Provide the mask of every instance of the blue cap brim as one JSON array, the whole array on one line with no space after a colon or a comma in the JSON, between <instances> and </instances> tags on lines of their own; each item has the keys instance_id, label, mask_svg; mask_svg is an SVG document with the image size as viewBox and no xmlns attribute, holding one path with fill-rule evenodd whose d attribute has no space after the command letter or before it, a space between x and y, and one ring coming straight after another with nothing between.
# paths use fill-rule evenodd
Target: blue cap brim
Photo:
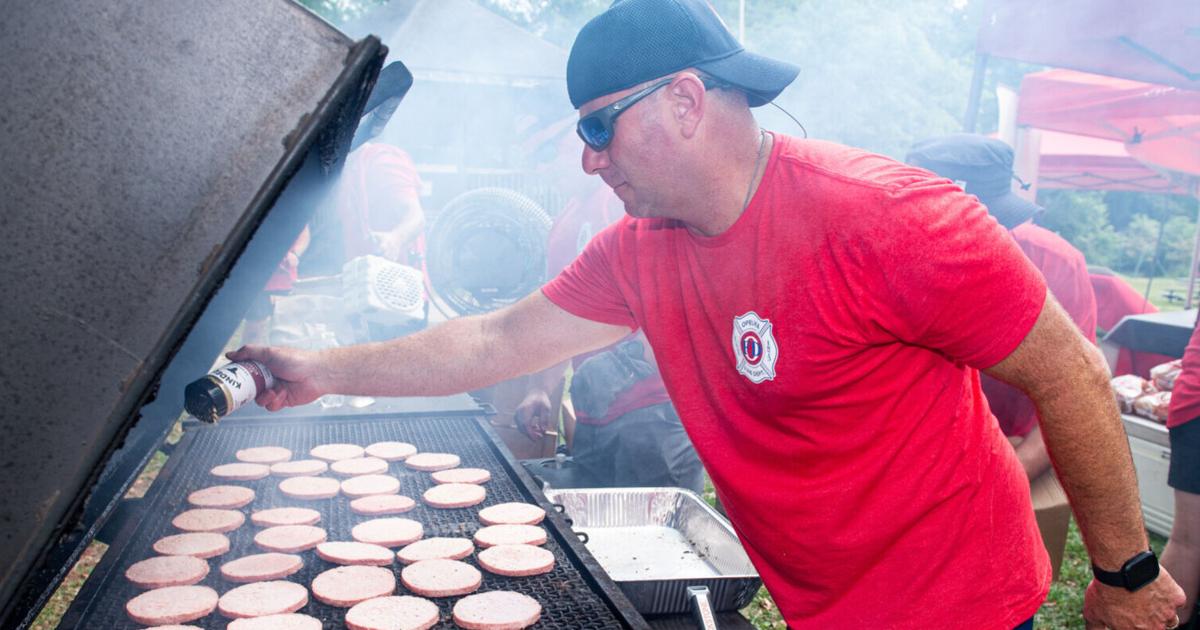
<instances>
[{"instance_id":1,"label":"blue cap brim","mask_svg":"<svg viewBox=\"0 0 1200 630\"><path fill-rule=\"evenodd\" d=\"M746 92L750 107L758 107L772 101L789 85L795 80L800 70L798 66L742 50L734 54L717 60L697 64L697 68Z\"/></svg>"}]
</instances>

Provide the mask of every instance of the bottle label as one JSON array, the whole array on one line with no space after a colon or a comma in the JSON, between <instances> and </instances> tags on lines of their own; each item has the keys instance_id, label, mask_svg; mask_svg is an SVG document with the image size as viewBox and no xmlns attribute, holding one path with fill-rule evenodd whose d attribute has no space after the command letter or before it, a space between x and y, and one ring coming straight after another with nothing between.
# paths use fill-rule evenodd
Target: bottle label
<instances>
[{"instance_id":1,"label":"bottle label","mask_svg":"<svg viewBox=\"0 0 1200 630\"><path fill-rule=\"evenodd\" d=\"M221 388L226 398L228 412L234 411L247 402L254 400L258 392L271 388L274 383L273 376L261 363L254 361L231 363L213 372L209 375Z\"/></svg>"}]
</instances>

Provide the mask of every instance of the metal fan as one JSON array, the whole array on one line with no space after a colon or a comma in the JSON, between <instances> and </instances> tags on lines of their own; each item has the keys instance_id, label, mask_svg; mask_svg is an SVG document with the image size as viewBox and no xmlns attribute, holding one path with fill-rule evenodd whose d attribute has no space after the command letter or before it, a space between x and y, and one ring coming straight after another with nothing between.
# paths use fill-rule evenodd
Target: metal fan
<instances>
[{"instance_id":1,"label":"metal fan","mask_svg":"<svg viewBox=\"0 0 1200 630\"><path fill-rule=\"evenodd\" d=\"M436 218L428 234L427 263L430 293L436 308L447 317L488 312L513 303L540 287L545 280L546 243L552 221L542 207L527 196L506 188L481 188L461 194L450 201Z\"/></svg>"}]
</instances>

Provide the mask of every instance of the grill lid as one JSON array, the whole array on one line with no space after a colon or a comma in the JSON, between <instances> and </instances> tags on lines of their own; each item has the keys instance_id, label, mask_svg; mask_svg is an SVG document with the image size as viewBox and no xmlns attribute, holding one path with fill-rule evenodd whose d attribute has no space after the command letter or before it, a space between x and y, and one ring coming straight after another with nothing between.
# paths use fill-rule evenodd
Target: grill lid
<instances>
[{"instance_id":1,"label":"grill lid","mask_svg":"<svg viewBox=\"0 0 1200 630\"><path fill-rule=\"evenodd\" d=\"M1 261L0 343L7 353L1 377L7 397L0 427L0 626L27 607L15 603L34 574L60 570L44 560L56 541L74 535L87 492L105 483L101 473L161 379L158 416L143 410L140 429L152 421L165 428L181 408L182 385L162 373L174 354L189 360L173 364L186 379L203 373L306 219L303 203L282 207L308 173L303 192L314 195L344 156L367 94L386 53L375 37L353 42L308 11L286 0L212 0L200 8L185 0L113 0L102 3L46 0L11 5L0 25L0 82L9 87L0 116ZM199 334L187 335L209 302L226 312ZM162 433L150 436L133 459L149 456ZM267 214L278 198L281 211Z\"/></svg>"}]
</instances>

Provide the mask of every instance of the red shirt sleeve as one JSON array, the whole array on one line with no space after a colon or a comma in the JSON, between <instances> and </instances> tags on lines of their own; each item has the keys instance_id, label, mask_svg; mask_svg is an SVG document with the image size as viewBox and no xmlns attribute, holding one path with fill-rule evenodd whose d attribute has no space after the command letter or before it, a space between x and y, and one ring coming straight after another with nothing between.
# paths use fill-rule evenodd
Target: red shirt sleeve
<instances>
[{"instance_id":1,"label":"red shirt sleeve","mask_svg":"<svg viewBox=\"0 0 1200 630\"><path fill-rule=\"evenodd\" d=\"M903 341L940 351L952 359L982 370L991 367L1012 353L1029 332L1042 309L1046 293L1045 282L1008 233L987 212L974 196L967 195L947 180L924 178L888 192L889 202L882 203L879 213L888 213L890 220L877 220L864 237L875 241L870 250L882 281L876 284L874 323Z\"/></svg>"},{"instance_id":2,"label":"red shirt sleeve","mask_svg":"<svg viewBox=\"0 0 1200 630\"><path fill-rule=\"evenodd\" d=\"M578 317L637 330L638 325L616 278L614 264L618 261L619 231L627 228L628 220L623 219L606 228L588 243L581 254L556 277L541 288L543 293L553 303Z\"/></svg>"}]
</instances>

